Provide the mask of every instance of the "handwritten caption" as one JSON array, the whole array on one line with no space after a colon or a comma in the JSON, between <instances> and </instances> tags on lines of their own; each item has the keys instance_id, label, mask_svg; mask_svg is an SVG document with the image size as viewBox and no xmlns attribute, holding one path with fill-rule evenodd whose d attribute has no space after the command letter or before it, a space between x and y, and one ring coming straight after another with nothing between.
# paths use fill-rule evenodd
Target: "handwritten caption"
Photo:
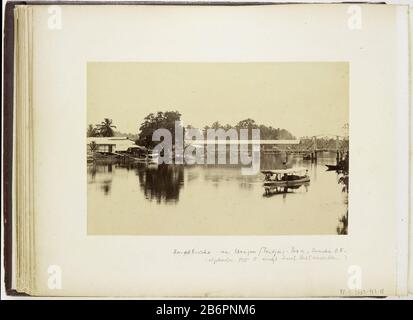
<instances>
[{"instance_id":1,"label":"handwritten caption","mask_svg":"<svg viewBox=\"0 0 413 320\"><path fill-rule=\"evenodd\" d=\"M288 248L271 248L267 247L253 248L244 248L222 249L217 250L188 248L189 249L173 249L172 253L174 256L200 258L212 264L233 263L268 263L310 261L331 261L346 260L347 258L346 250L342 247L326 248L317 248L305 249L292 246Z\"/></svg>"}]
</instances>

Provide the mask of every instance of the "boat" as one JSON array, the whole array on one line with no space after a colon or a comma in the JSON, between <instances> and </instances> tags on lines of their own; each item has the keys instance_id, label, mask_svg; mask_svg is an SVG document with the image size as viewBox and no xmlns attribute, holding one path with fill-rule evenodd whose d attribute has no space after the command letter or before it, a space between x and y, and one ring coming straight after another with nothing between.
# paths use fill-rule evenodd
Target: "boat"
<instances>
[{"instance_id":1,"label":"boat","mask_svg":"<svg viewBox=\"0 0 413 320\"><path fill-rule=\"evenodd\" d=\"M156 167L159 163L159 154L153 151L153 150L149 150L146 156L146 162L151 165L153 166L156 165Z\"/></svg>"},{"instance_id":2,"label":"boat","mask_svg":"<svg viewBox=\"0 0 413 320\"><path fill-rule=\"evenodd\" d=\"M339 171L347 171L348 169L348 163L347 163L344 161L340 161L338 164L334 165L324 165L326 166L328 171L334 171L332 170Z\"/></svg>"},{"instance_id":3,"label":"boat","mask_svg":"<svg viewBox=\"0 0 413 320\"><path fill-rule=\"evenodd\" d=\"M324 165L328 168L326 169L330 171L335 170L343 170L343 167L339 165Z\"/></svg>"},{"instance_id":4,"label":"boat","mask_svg":"<svg viewBox=\"0 0 413 320\"><path fill-rule=\"evenodd\" d=\"M296 168L285 169L273 170L264 170L260 171L265 175L263 186L266 193L270 193L272 189L281 187L294 189L298 188L302 185L310 182L310 179L308 175L308 169L303 167L298 167Z\"/></svg>"},{"instance_id":5,"label":"boat","mask_svg":"<svg viewBox=\"0 0 413 320\"><path fill-rule=\"evenodd\" d=\"M339 161L337 161L336 165L326 165L328 171L333 171L331 170L340 171L348 172L349 164L349 162L348 151L344 159Z\"/></svg>"},{"instance_id":6,"label":"boat","mask_svg":"<svg viewBox=\"0 0 413 320\"><path fill-rule=\"evenodd\" d=\"M136 163L140 163L149 165L158 165L159 159L159 155L158 153L144 147L140 146L134 146L130 147L126 150L122 152L113 153L120 157L123 161L127 161Z\"/></svg>"}]
</instances>

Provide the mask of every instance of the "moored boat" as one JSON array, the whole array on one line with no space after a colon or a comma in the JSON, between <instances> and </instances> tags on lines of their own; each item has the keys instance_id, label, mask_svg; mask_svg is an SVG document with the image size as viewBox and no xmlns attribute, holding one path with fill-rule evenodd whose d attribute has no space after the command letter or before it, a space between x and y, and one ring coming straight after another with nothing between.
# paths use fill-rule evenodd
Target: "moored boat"
<instances>
[{"instance_id":1,"label":"moored boat","mask_svg":"<svg viewBox=\"0 0 413 320\"><path fill-rule=\"evenodd\" d=\"M340 164L334 165L324 165L326 166L328 171L334 171L332 170L339 171L347 171L348 169L348 164L343 162L338 163Z\"/></svg>"},{"instance_id":2,"label":"moored boat","mask_svg":"<svg viewBox=\"0 0 413 320\"><path fill-rule=\"evenodd\" d=\"M341 170L343 169L342 166L336 165L325 165L327 168L327 170Z\"/></svg>"},{"instance_id":3,"label":"moored boat","mask_svg":"<svg viewBox=\"0 0 413 320\"><path fill-rule=\"evenodd\" d=\"M347 151L345 158L343 160L337 161L337 164L335 165L326 165L328 171L336 170L337 171L343 171L348 172L349 164L349 156Z\"/></svg>"},{"instance_id":4,"label":"moored boat","mask_svg":"<svg viewBox=\"0 0 413 320\"><path fill-rule=\"evenodd\" d=\"M152 151L149 151L146 156L146 162L149 164L154 165L158 165L159 163L159 154Z\"/></svg>"}]
</instances>

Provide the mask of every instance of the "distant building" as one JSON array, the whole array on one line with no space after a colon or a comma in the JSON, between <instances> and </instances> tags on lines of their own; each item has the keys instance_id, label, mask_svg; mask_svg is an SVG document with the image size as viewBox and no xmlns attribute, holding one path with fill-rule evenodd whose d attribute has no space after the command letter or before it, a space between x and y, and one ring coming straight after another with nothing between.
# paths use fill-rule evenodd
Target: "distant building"
<instances>
[{"instance_id":1,"label":"distant building","mask_svg":"<svg viewBox=\"0 0 413 320\"><path fill-rule=\"evenodd\" d=\"M126 152L131 149L137 148L143 148L136 145L135 142L126 137L87 137L87 152L89 153L93 152L104 153L118 153Z\"/></svg>"}]
</instances>

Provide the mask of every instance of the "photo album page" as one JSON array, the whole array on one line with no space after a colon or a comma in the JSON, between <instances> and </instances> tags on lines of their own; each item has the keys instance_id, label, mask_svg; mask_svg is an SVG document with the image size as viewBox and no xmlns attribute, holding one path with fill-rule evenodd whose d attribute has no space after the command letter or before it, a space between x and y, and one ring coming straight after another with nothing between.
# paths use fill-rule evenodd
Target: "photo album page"
<instances>
[{"instance_id":1,"label":"photo album page","mask_svg":"<svg viewBox=\"0 0 413 320\"><path fill-rule=\"evenodd\" d=\"M145 297L257 297L391 296L408 294L409 111L408 89L408 6L370 4L210 6L182 5L64 5L22 5L18 23L28 26L27 49L30 54L31 118L33 146L33 238L29 294L36 296Z\"/></svg>"}]
</instances>

